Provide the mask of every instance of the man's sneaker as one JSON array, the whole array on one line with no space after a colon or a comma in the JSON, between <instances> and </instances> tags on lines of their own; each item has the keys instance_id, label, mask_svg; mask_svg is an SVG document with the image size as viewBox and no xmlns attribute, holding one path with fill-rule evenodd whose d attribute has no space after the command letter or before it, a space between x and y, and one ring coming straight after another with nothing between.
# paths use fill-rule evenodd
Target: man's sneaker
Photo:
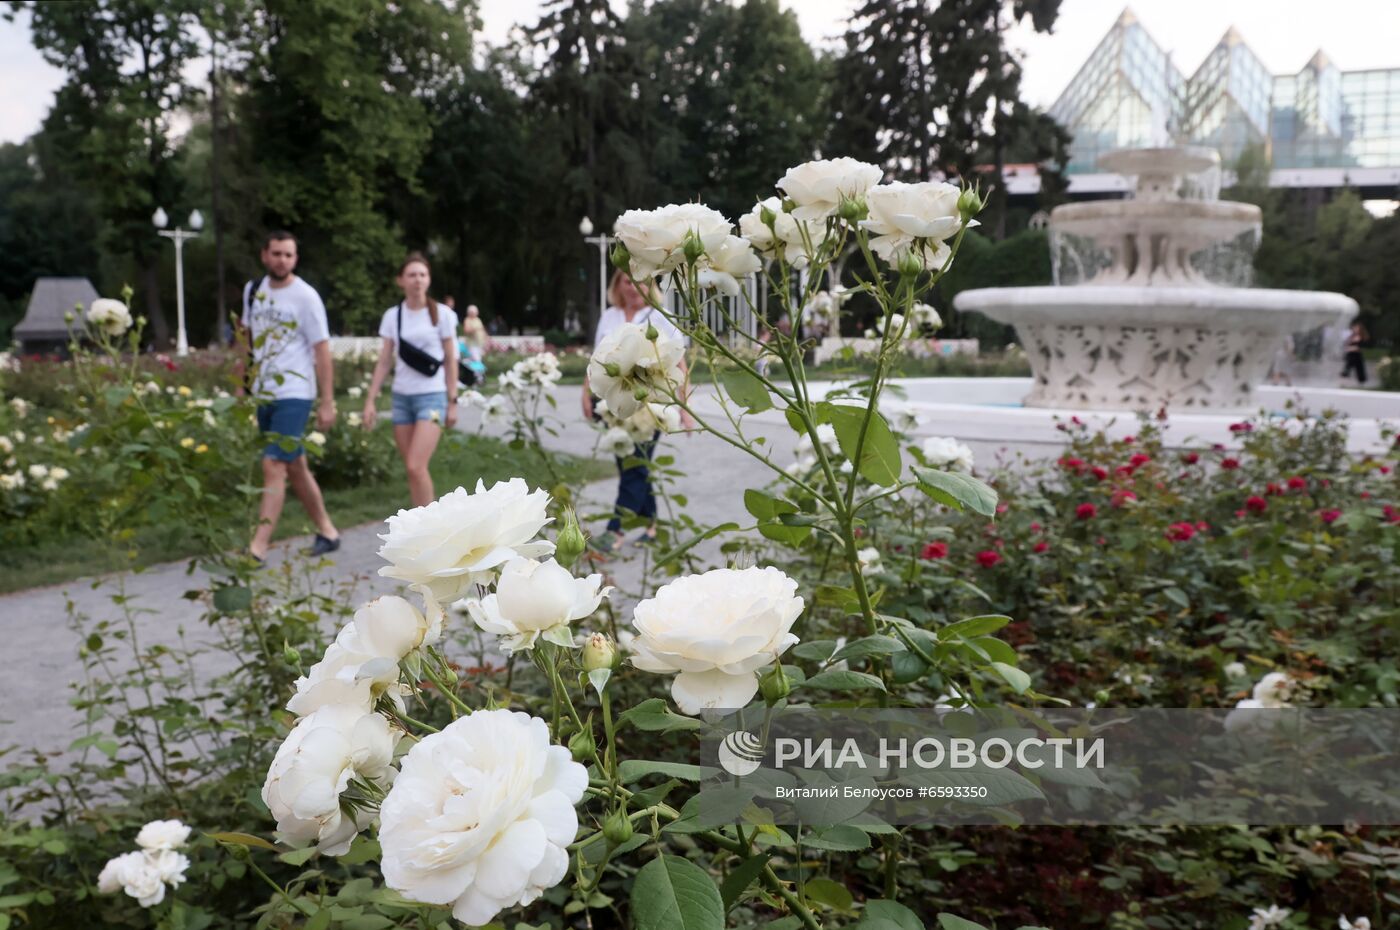
<instances>
[{"instance_id":1,"label":"man's sneaker","mask_svg":"<svg viewBox=\"0 0 1400 930\"><path fill-rule=\"evenodd\" d=\"M318 533L315 536L313 544L304 552L310 556L322 556L339 550L341 543L341 538L330 539Z\"/></svg>"}]
</instances>

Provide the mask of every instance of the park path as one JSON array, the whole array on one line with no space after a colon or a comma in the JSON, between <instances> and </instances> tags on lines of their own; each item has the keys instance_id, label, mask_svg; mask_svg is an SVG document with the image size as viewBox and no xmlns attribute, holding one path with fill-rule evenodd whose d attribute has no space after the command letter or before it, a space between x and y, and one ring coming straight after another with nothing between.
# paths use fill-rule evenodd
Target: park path
<instances>
[{"instance_id":1,"label":"park path","mask_svg":"<svg viewBox=\"0 0 1400 930\"><path fill-rule=\"evenodd\" d=\"M219 648L223 639L201 622L201 606L182 597L186 592L206 585L203 573L188 574L185 561L154 566L138 574L82 580L0 596L0 667L0 748L11 745L47 750L63 750L77 735L82 716L70 706L71 683L81 678L80 634L68 624L69 610L93 620L118 618L111 597L120 590L141 611L132 619L142 645L186 643L206 647L194 660L194 673L203 680L232 668L235 657ZM673 454L684 475L675 479L671 491L687 497L686 511L703 525L748 519L742 503L743 489L768 483L770 471L747 454L708 434L666 437L657 454ZM397 583L377 576L380 522L344 529L344 546L317 570L296 554L309 540L297 539L278 544L270 560L270 569L295 571L305 588L349 598L354 605L398 589ZM578 386L555 387L560 432L547 443L553 450L594 457L597 434L578 416ZM624 622L641 591L647 547L630 545L598 568L618 590L614 602ZM778 412L770 411L744 421L749 437L765 436L767 453L780 465L793 461L794 436ZM582 517L610 512L616 481L612 477L585 485L577 508ZM718 539L696 548L695 555L701 565L722 565ZM973 444L980 461L990 464L1000 447ZM712 399L699 394L696 407L703 417L717 411ZM461 428L470 433L479 429L475 413L466 415ZM586 529L601 533L602 520L592 520ZM472 476L463 475L462 484L474 484ZM474 643L469 654L477 656L480 645Z\"/></svg>"}]
</instances>

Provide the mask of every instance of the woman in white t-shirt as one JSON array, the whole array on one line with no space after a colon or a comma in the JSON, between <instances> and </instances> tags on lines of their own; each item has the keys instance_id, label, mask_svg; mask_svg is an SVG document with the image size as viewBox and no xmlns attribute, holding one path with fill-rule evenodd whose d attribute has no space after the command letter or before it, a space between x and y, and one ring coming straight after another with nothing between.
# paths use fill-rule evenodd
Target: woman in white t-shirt
<instances>
[{"instance_id":1,"label":"woman in white t-shirt","mask_svg":"<svg viewBox=\"0 0 1400 930\"><path fill-rule=\"evenodd\" d=\"M604 533L590 540L594 549L604 554L611 554L621 546L625 538L622 528L623 516L635 516L649 521L655 521L657 504L651 487L648 464L653 454L659 434L655 434L650 441L637 444L629 458L636 461L628 467L621 457L615 458L620 475L614 513ZM619 270L613 274L607 293L610 305L601 313L595 334L595 346L625 323L654 324L658 330L683 343L687 340L670 319L652 307L626 274ZM582 397L583 414L588 421L594 418L594 398L585 375ZM637 538L637 542L649 542L655 538L656 528L653 522ZM682 429L690 431L695 423L688 413L681 412Z\"/></svg>"},{"instance_id":2,"label":"woman in white t-shirt","mask_svg":"<svg viewBox=\"0 0 1400 930\"><path fill-rule=\"evenodd\" d=\"M430 267L425 257L415 252L405 258L396 280L404 295L403 302L385 311L379 331L383 341L362 412L365 429L373 429L377 418L376 400L392 365L393 369L392 408L395 441L405 465L412 504L417 508L435 500L429 465L444 427L454 428L457 417L458 366L455 339L457 323L454 311L429 297ZM432 375L419 370L433 365L427 358L439 363Z\"/></svg>"}]
</instances>

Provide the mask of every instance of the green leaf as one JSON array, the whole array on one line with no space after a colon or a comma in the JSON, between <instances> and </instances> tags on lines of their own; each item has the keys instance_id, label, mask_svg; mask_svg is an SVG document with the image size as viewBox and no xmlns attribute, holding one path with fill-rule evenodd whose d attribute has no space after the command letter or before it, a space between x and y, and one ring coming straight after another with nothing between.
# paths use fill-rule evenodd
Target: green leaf
<instances>
[{"instance_id":1,"label":"green leaf","mask_svg":"<svg viewBox=\"0 0 1400 930\"><path fill-rule=\"evenodd\" d=\"M630 783L652 774L660 774L690 781L698 781L719 771L712 767L708 768L692 764L644 760L624 760L618 766L618 779L624 783Z\"/></svg>"},{"instance_id":2,"label":"green leaf","mask_svg":"<svg viewBox=\"0 0 1400 930\"><path fill-rule=\"evenodd\" d=\"M1003 615L983 615L955 622L939 629L937 635L940 640L946 641L955 637L970 638L982 636L1002 628L1011 622L1011 618Z\"/></svg>"},{"instance_id":3,"label":"green leaf","mask_svg":"<svg viewBox=\"0 0 1400 930\"><path fill-rule=\"evenodd\" d=\"M774 405L769 391L754 374L746 369L730 369L722 375L724 389L733 400L752 414L771 409Z\"/></svg>"},{"instance_id":4,"label":"green leaf","mask_svg":"<svg viewBox=\"0 0 1400 930\"><path fill-rule=\"evenodd\" d=\"M665 700L661 698L651 698L621 714L618 720L627 722L641 730L652 732L665 732L700 729L704 727L703 721L676 714L669 709Z\"/></svg>"},{"instance_id":5,"label":"green leaf","mask_svg":"<svg viewBox=\"0 0 1400 930\"><path fill-rule=\"evenodd\" d=\"M382 851L378 842L365 836L357 837L348 853L336 858L342 865L357 865L372 861L381 857Z\"/></svg>"},{"instance_id":6,"label":"green leaf","mask_svg":"<svg viewBox=\"0 0 1400 930\"><path fill-rule=\"evenodd\" d=\"M832 669L820 673L808 679L803 686L836 691L875 690L886 691L883 681L876 676L851 670Z\"/></svg>"},{"instance_id":7,"label":"green leaf","mask_svg":"<svg viewBox=\"0 0 1400 930\"><path fill-rule=\"evenodd\" d=\"M675 856L664 856L650 862L639 871L634 882L631 895L632 914L636 930L723 930L725 923L725 908L719 892L706 872L686 859Z\"/></svg>"},{"instance_id":8,"label":"green leaf","mask_svg":"<svg viewBox=\"0 0 1400 930\"><path fill-rule=\"evenodd\" d=\"M772 854L761 853L744 860L729 872L721 884L720 889L721 898L726 912L740 899L743 893L759 875Z\"/></svg>"},{"instance_id":9,"label":"green leaf","mask_svg":"<svg viewBox=\"0 0 1400 930\"><path fill-rule=\"evenodd\" d=\"M589 681L600 696L601 696L611 676L611 669L607 668L602 668L589 671L587 675Z\"/></svg>"},{"instance_id":10,"label":"green leaf","mask_svg":"<svg viewBox=\"0 0 1400 930\"><path fill-rule=\"evenodd\" d=\"M887 487L897 484L902 468L899 445L879 411L869 411L864 407L841 405L823 402L815 405L819 422L830 423L834 429L841 449L846 458L854 462L859 473L873 483ZM862 427L865 431L863 444L861 440ZM858 462L856 456L858 444L860 453Z\"/></svg>"},{"instance_id":11,"label":"green leaf","mask_svg":"<svg viewBox=\"0 0 1400 930\"><path fill-rule=\"evenodd\" d=\"M942 930L988 930L982 925L946 912L938 913L939 924Z\"/></svg>"},{"instance_id":12,"label":"green leaf","mask_svg":"<svg viewBox=\"0 0 1400 930\"><path fill-rule=\"evenodd\" d=\"M277 851L277 846L255 835L238 832L207 833L206 835L220 843Z\"/></svg>"},{"instance_id":13,"label":"green leaf","mask_svg":"<svg viewBox=\"0 0 1400 930\"><path fill-rule=\"evenodd\" d=\"M924 925L915 913L905 906L896 902L887 900L868 901L863 910L862 918L855 926L855 930L924 930Z\"/></svg>"},{"instance_id":14,"label":"green leaf","mask_svg":"<svg viewBox=\"0 0 1400 930\"><path fill-rule=\"evenodd\" d=\"M983 516L994 517L998 498L996 491L981 481L963 473L916 467L913 471L918 480L920 490L937 502L961 511L968 508Z\"/></svg>"},{"instance_id":15,"label":"green leaf","mask_svg":"<svg viewBox=\"0 0 1400 930\"><path fill-rule=\"evenodd\" d=\"M1168 587L1163 592L1164 596L1185 610L1190 608L1190 602L1187 596L1180 588L1174 587Z\"/></svg>"},{"instance_id":16,"label":"green leaf","mask_svg":"<svg viewBox=\"0 0 1400 930\"><path fill-rule=\"evenodd\" d=\"M832 662L876 655L887 655L904 651L904 645L894 638L880 634L875 634L849 642L830 657Z\"/></svg>"},{"instance_id":17,"label":"green leaf","mask_svg":"<svg viewBox=\"0 0 1400 930\"><path fill-rule=\"evenodd\" d=\"M278 857L280 861L293 866L299 866L305 864L313 856L318 852L316 846L308 846L303 848L293 850L283 853Z\"/></svg>"},{"instance_id":18,"label":"green leaf","mask_svg":"<svg viewBox=\"0 0 1400 930\"><path fill-rule=\"evenodd\" d=\"M213 605L216 610L225 614L233 614L245 612L250 608L252 601L252 589L242 586L221 586L215 588L213 594Z\"/></svg>"},{"instance_id":19,"label":"green leaf","mask_svg":"<svg viewBox=\"0 0 1400 930\"><path fill-rule=\"evenodd\" d=\"M304 926L304 930L327 930L331 922L331 911L327 908L323 908L316 913Z\"/></svg>"},{"instance_id":20,"label":"green leaf","mask_svg":"<svg viewBox=\"0 0 1400 930\"><path fill-rule=\"evenodd\" d=\"M789 544L798 544L805 540L811 531L809 527L793 527L777 522L784 514L797 514L799 510L798 506L786 500L776 498L756 489L747 489L744 494L745 508L759 521L758 528L761 535L772 540Z\"/></svg>"},{"instance_id":21,"label":"green leaf","mask_svg":"<svg viewBox=\"0 0 1400 930\"><path fill-rule=\"evenodd\" d=\"M1002 662L992 662L991 665L1012 688L1018 694L1024 693L1030 688L1031 682L1030 676L1026 672Z\"/></svg>"},{"instance_id":22,"label":"green leaf","mask_svg":"<svg viewBox=\"0 0 1400 930\"><path fill-rule=\"evenodd\" d=\"M806 434L806 429L801 416L795 409L791 407L784 408L785 417L790 427L800 436Z\"/></svg>"},{"instance_id":23,"label":"green leaf","mask_svg":"<svg viewBox=\"0 0 1400 930\"><path fill-rule=\"evenodd\" d=\"M853 903L853 896L845 886L827 878L818 877L809 880L803 884L803 893L807 898L832 909L839 911L849 911Z\"/></svg>"},{"instance_id":24,"label":"green leaf","mask_svg":"<svg viewBox=\"0 0 1400 930\"><path fill-rule=\"evenodd\" d=\"M840 824L823 829L820 829L804 840L804 845L812 848L840 852L852 852L867 849L871 845L869 837L862 829L846 824Z\"/></svg>"}]
</instances>

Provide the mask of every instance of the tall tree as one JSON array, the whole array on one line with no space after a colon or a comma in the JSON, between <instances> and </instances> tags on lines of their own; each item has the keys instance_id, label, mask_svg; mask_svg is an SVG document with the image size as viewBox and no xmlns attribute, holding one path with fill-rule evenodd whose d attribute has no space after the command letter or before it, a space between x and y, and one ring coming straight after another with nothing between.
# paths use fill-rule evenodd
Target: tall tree
<instances>
[{"instance_id":1,"label":"tall tree","mask_svg":"<svg viewBox=\"0 0 1400 930\"><path fill-rule=\"evenodd\" d=\"M884 165L893 176L925 180L937 174L970 179L977 164L992 165L996 188L1004 190L1001 178L1006 149L1016 129L1038 128L1018 112L1021 69L1015 54L1006 46L1005 34L1013 25L1028 19L1039 32L1052 27L1060 0L865 0L852 15L833 83L832 128L828 145L833 154L851 154Z\"/></svg>"},{"instance_id":2,"label":"tall tree","mask_svg":"<svg viewBox=\"0 0 1400 930\"><path fill-rule=\"evenodd\" d=\"M158 344L169 343L169 328L161 308L159 293L159 264L163 242L154 231L150 218L158 206L182 209L179 175L174 171L171 120L178 110L196 93L184 79L185 66L200 54L200 0L93 0L81 3L38 3L13 1L11 9L29 11L34 43L47 61L68 75L45 122L45 133L53 137L100 200L112 250L130 254L139 270L138 289Z\"/></svg>"},{"instance_id":3,"label":"tall tree","mask_svg":"<svg viewBox=\"0 0 1400 930\"><path fill-rule=\"evenodd\" d=\"M462 63L469 61L472 5L451 0L385 4L372 0L265 0L245 31L243 52L250 57L246 93L239 99L246 159L256 165L264 225L289 227L301 237L304 270L322 292L333 321L360 328L374 319L393 294L392 277L406 244L391 217L394 199L418 195L417 174L433 133L426 100L460 77Z\"/></svg>"}]
</instances>

